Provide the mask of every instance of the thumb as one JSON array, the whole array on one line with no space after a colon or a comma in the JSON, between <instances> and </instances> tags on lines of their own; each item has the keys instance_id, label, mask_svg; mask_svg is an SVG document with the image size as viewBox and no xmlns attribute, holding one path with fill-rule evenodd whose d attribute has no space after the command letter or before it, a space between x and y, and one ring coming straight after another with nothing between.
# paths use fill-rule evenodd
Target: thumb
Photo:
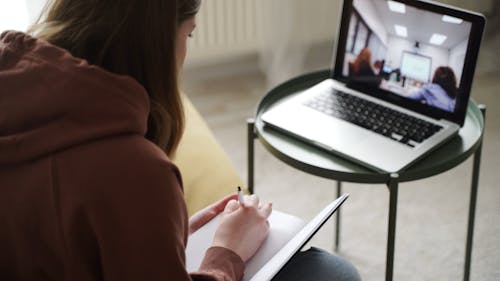
<instances>
[{"instance_id":1,"label":"thumb","mask_svg":"<svg viewBox=\"0 0 500 281\"><path fill-rule=\"evenodd\" d=\"M235 211L240 207L239 203L235 200L234 199L230 201L229 201L224 210L224 213L231 213Z\"/></svg>"}]
</instances>

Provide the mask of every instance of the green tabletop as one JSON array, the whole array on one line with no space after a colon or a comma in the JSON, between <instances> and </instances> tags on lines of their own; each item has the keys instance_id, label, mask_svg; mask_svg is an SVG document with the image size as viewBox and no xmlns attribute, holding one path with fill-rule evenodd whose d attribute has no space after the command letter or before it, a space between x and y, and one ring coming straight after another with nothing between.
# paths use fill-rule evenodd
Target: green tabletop
<instances>
[{"instance_id":1,"label":"green tabletop","mask_svg":"<svg viewBox=\"0 0 500 281\"><path fill-rule=\"evenodd\" d=\"M291 166L308 173L341 181L363 183L387 183L390 175L371 170L338 156L331 154L285 134L264 126L261 116L271 106L285 97L301 91L329 77L329 69L317 72L306 74L290 80L272 89L259 103L256 114L255 125L257 135L262 144L275 156ZM484 127L484 122L482 113L475 102L471 100L469 103L465 122L458 135L433 151L429 155L415 163L404 171L399 172L399 181L410 181L428 177L441 173L454 167L467 159L476 149L480 145Z\"/></svg>"}]
</instances>

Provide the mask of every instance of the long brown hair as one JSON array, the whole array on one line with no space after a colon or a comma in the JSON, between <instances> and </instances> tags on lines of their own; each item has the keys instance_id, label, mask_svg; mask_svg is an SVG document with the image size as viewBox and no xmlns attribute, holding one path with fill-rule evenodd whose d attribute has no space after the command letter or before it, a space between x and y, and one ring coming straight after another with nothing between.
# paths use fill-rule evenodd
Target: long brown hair
<instances>
[{"instance_id":1,"label":"long brown hair","mask_svg":"<svg viewBox=\"0 0 500 281\"><path fill-rule=\"evenodd\" d=\"M90 63L101 67L111 72L131 76L144 86L150 98L150 110L146 137L160 147L170 156L174 153L182 136L184 125L184 113L178 86L178 67L176 63L176 47L177 29L180 23L197 12L200 4L200 0L102 0L98 1L84 0L54 0L45 7L44 13L39 20L30 30L36 36L69 51L73 56L85 59Z\"/></svg>"},{"instance_id":2,"label":"long brown hair","mask_svg":"<svg viewBox=\"0 0 500 281\"><path fill-rule=\"evenodd\" d=\"M358 73L360 70L363 64L369 66L371 62L371 51L367 48L363 48L358 55L356 59L352 64L352 68L354 72L354 73Z\"/></svg>"},{"instance_id":3,"label":"long brown hair","mask_svg":"<svg viewBox=\"0 0 500 281\"><path fill-rule=\"evenodd\" d=\"M179 10L178 18L178 22L181 23L184 21L197 14L200 8L201 4L201 0L178 0L179 5L178 12Z\"/></svg>"},{"instance_id":4,"label":"long brown hair","mask_svg":"<svg viewBox=\"0 0 500 281\"><path fill-rule=\"evenodd\" d=\"M442 66L437 68L434 74L433 78L432 83L440 85L445 91L450 98L455 99L457 95L457 80L454 73L453 69L449 67L445 66Z\"/></svg>"}]
</instances>

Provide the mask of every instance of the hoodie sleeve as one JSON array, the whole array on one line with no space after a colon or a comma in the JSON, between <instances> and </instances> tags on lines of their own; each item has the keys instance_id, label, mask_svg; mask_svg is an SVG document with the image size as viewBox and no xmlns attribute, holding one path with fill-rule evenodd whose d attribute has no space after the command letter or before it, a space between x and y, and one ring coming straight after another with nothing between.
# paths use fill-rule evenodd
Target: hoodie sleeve
<instances>
[{"instance_id":1,"label":"hoodie sleeve","mask_svg":"<svg viewBox=\"0 0 500 281\"><path fill-rule=\"evenodd\" d=\"M193 280L240 280L243 274L244 268L244 264L240 257L235 253L223 247L210 247L207 251L198 272L192 273Z\"/></svg>"},{"instance_id":2,"label":"hoodie sleeve","mask_svg":"<svg viewBox=\"0 0 500 281\"><path fill-rule=\"evenodd\" d=\"M228 249L215 247L209 249L198 272L190 274L185 269L185 247L187 239L188 219L182 189L181 179L178 169L164 157L156 157L156 159L144 159L138 151L134 153L123 153L109 157L102 156L100 161L91 168L94 176L99 179L98 186L86 199L90 226L97 242L102 276L106 281L169 280L183 281L196 280L222 280L227 281L238 280L242 277L244 265L240 257Z\"/></svg>"}]
</instances>

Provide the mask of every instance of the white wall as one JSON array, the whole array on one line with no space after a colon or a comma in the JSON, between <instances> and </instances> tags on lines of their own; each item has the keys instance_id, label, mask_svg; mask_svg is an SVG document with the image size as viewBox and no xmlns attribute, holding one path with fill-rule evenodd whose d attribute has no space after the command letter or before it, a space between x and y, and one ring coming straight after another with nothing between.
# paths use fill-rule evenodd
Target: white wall
<instances>
[{"instance_id":1,"label":"white wall","mask_svg":"<svg viewBox=\"0 0 500 281\"><path fill-rule=\"evenodd\" d=\"M29 25L33 23L37 20L40 13L42 9L46 2L46 0L0 0L0 32L7 30L13 30L26 31Z\"/></svg>"},{"instance_id":2,"label":"white wall","mask_svg":"<svg viewBox=\"0 0 500 281\"><path fill-rule=\"evenodd\" d=\"M463 42L459 44L450 51L449 65L454 71L458 82L459 81L460 81L462 75L463 67L465 56L467 49L467 45L468 41L464 40Z\"/></svg>"},{"instance_id":3,"label":"white wall","mask_svg":"<svg viewBox=\"0 0 500 281\"><path fill-rule=\"evenodd\" d=\"M427 56L432 58L431 75L430 79L438 66L448 66L452 68L456 75L457 81L460 81L463 69L463 65L468 42L466 39L451 50L440 48L430 45L424 44L420 44L420 49L419 54ZM400 68L401 56L403 51L414 51L413 43L401 38L393 36L389 36L389 44L390 48L388 51L386 61L393 69Z\"/></svg>"},{"instance_id":4,"label":"white wall","mask_svg":"<svg viewBox=\"0 0 500 281\"><path fill-rule=\"evenodd\" d=\"M375 6L371 2L364 0L353 0L353 4L366 22L367 24L372 30L382 41L386 46L388 43L388 34L382 23L382 22L379 16L376 12Z\"/></svg>"},{"instance_id":5,"label":"white wall","mask_svg":"<svg viewBox=\"0 0 500 281\"><path fill-rule=\"evenodd\" d=\"M28 14L28 20L30 24L36 21L38 18L41 12L47 1L48 0L25 0Z\"/></svg>"},{"instance_id":6,"label":"white wall","mask_svg":"<svg viewBox=\"0 0 500 281\"><path fill-rule=\"evenodd\" d=\"M386 63L394 69L399 68L400 66L402 53L405 51L410 51L411 53L414 49L414 42L399 37L393 36L389 36L388 43L389 48L386 59ZM431 78L436 68L440 66L448 66L449 62L450 53L448 49L438 48L430 45L424 44L420 44L419 54L430 57L432 58L431 73Z\"/></svg>"},{"instance_id":7,"label":"white wall","mask_svg":"<svg viewBox=\"0 0 500 281\"><path fill-rule=\"evenodd\" d=\"M336 36L341 12L341 0L207 0L202 2L201 10L198 15L198 23L193 40L189 40L188 56L186 62L187 67L216 63L236 59L240 56L254 55L263 51L273 53L272 56L281 56L288 61L293 60L306 54L308 46L327 42L331 44ZM294 49L303 49L298 52Z\"/></svg>"},{"instance_id":8,"label":"white wall","mask_svg":"<svg viewBox=\"0 0 500 281\"><path fill-rule=\"evenodd\" d=\"M7 30L17 30L24 31L29 23L28 19L28 15L25 1L13 0L0 0L0 32Z\"/></svg>"}]
</instances>

